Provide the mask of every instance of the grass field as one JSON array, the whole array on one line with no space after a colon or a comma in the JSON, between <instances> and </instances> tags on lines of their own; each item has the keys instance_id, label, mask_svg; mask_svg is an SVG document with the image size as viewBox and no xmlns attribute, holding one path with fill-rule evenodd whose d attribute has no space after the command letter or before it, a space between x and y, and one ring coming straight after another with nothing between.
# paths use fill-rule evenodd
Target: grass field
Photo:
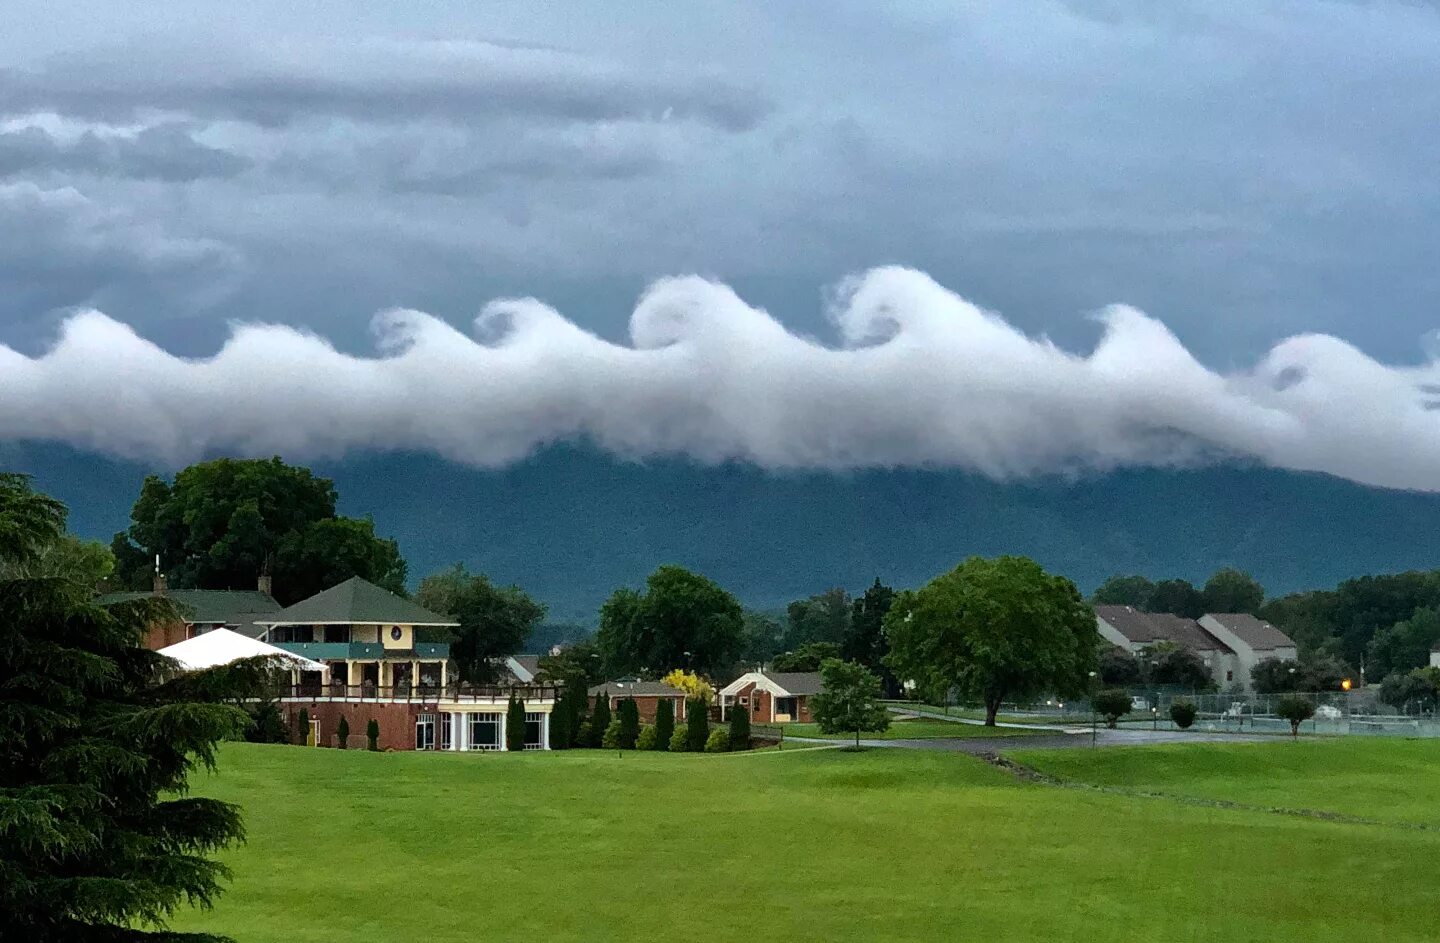
<instances>
[{"instance_id":1,"label":"grass field","mask_svg":"<svg viewBox=\"0 0 1440 943\"><path fill-rule=\"evenodd\" d=\"M1034 731L1012 728L993 728L948 721L933 721L922 719L903 719L895 718L888 730L880 733L862 733L861 739L888 740L903 739L959 738L1015 737L1036 734L1049 734L1046 730ZM787 723L783 725L784 733L787 738L792 737L844 740L853 740L855 734L823 734L816 724Z\"/></svg>"},{"instance_id":2,"label":"grass field","mask_svg":"<svg viewBox=\"0 0 1440 943\"><path fill-rule=\"evenodd\" d=\"M587 751L487 755L389 754L232 744L223 750L219 776L197 778L197 791L243 804L251 840L226 856L236 879L213 913L186 914L177 929L212 929L251 943L345 943L349 941L640 940L653 938L934 941L1306 941L1340 938L1429 941L1435 928L1423 915L1440 912L1440 884L1433 876L1440 834L1391 826L1353 824L1029 784L965 755L907 750L811 750L708 756ZM1135 751L1083 750L1029 758L1078 776L1121 776L1113 764L1125 762L1157 782L1195 779L1216 793L1251 789L1268 763L1276 769L1267 796L1292 795L1289 805L1346 794L1346 804L1397 800L1389 774L1410 775L1426 758L1408 743L1339 741L1319 744L1205 745L1156 752L1153 768ZM1396 820L1414 814L1435 773L1405 791Z\"/></svg>"}]
</instances>

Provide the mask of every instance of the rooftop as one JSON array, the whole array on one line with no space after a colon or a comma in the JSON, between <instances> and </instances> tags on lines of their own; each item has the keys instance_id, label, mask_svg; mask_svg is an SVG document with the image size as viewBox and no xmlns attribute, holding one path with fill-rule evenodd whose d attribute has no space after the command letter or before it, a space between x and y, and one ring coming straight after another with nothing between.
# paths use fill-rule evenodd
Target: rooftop
<instances>
[{"instance_id":1,"label":"rooftop","mask_svg":"<svg viewBox=\"0 0 1440 943\"><path fill-rule=\"evenodd\" d=\"M229 590L180 589L164 592L163 597L176 603L188 624L215 624L248 627L257 618L278 612L282 607L270 594L255 590ZM115 592L98 596L96 603L103 605L154 597L154 592Z\"/></svg>"},{"instance_id":2,"label":"rooftop","mask_svg":"<svg viewBox=\"0 0 1440 943\"><path fill-rule=\"evenodd\" d=\"M643 696L656 697L684 697L685 693L682 689L657 681L611 681L592 686L588 692L591 696L606 694L618 697Z\"/></svg>"},{"instance_id":3,"label":"rooftop","mask_svg":"<svg viewBox=\"0 0 1440 943\"><path fill-rule=\"evenodd\" d=\"M1147 613L1129 606L1103 605L1094 607L1097 617L1103 620L1133 644L1148 645L1163 641L1171 642L1182 648L1200 652L1209 651L1229 653L1232 649L1205 629L1195 620L1167 613Z\"/></svg>"},{"instance_id":4,"label":"rooftop","mask_svg":"<svg viewBox=\"0 0 1440 943\"><path fill-rule=\"evenodd\" d=\"M436 614L407 599L357 577L352 577L344 582L267 616L253 620L256 624L266 627L293 625L412 625L458 627L454 619Z\"/></svg>"},{"instance_id":5,"label":"rooftop","mask_svg":"<svg viewBox=\"0 0 1440 943\"><path fill-rule=\"evenodd\" d=\"M1222 626L1232 632L1253 649L1262 650L1271 650L1279 648L1294 648L1296 643L1279 629L1249 613L1210 613L1206 617L1216 621Z\"/></svg>"},{"instance_id":6,"label":"rooftop","mask_svg":"<svg viewBox=\"0 0 1440 943\"><path fill-rule=\"evenodd\" d=\"M808 695L819 694L823 689L820 672L790 672L786 673L772 672L763 672L763 675L789 695Z\"/></svg>"}]
</instances>

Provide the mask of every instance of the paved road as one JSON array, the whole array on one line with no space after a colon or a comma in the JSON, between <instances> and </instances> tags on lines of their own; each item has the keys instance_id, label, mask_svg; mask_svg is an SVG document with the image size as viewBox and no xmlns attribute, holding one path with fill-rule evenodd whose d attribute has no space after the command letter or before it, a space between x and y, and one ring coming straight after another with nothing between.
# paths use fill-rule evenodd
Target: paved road
<instances>
[{"instance_id":1,"label":"paved road","mask_svg":"<svg viewBox=\"0 0 1440 943\"><path fill-rule=\"evenodd\" d=\"M975 753L999 752L1018 749L1089 748L1092 742L1090 732L1037 736L966 738L936 738L881 740L861 739L860 744L867 747L917 749ZM1278 738L1274 736L1198 731L1182 731L1111 730L1101 728L1096 733L1096 746L1128 746L1185 742L1275 742ZM838 743L833 741L786 737L786 742L823 743ZM844 741L840 745L854 741Z\"/></svg>"}]
</instances>

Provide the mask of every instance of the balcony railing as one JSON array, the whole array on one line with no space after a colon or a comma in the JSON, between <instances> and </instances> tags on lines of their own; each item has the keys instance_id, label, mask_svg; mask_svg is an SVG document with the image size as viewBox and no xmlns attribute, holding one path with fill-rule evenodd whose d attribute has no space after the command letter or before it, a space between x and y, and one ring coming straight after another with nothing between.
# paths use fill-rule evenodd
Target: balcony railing
<instances>
[{"instance_id":1,"label":"balcony railing","mask_svg":"<svg viewBox=\"0 0 1440 943\"><path fill-rule=\"evenodd\" d=\"M559 687L551 685L489 685L451 684L445 685L407 684L387 686L365 683L354 685L334 683L303 683L292 685L282 685L275 696L282 698L318 701L335 700L392 702L430 704L442 702L507 702L512 695L525 702L556 701L561 691Z\"/></svg>"}]
</instances>

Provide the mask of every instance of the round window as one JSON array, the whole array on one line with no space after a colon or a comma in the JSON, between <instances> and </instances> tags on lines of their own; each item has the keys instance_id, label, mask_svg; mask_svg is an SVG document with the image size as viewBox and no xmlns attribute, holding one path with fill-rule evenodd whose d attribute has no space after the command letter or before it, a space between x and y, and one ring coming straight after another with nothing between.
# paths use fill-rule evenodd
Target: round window
<instances>
[{"instance_id":1,"label":"round window","mask_svg":"<svg viewBox=\"0 0 1440 943\"><path fill-rule=\"evenodd\" d=\"M402 637L403 633L401 628L398 626L393 626L390 631L391 640L399 641Z\"/></svg>"}]
</instances>

